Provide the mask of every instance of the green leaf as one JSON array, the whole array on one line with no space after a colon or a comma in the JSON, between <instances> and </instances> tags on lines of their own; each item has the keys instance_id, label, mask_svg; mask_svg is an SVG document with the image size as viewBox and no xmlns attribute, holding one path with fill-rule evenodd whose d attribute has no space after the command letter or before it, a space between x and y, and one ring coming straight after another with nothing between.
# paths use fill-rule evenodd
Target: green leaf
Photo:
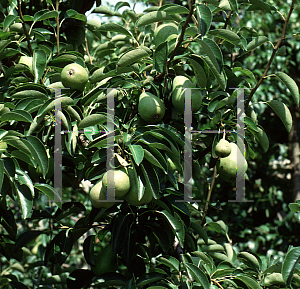
<instances>
[{"instance_id":1,"label":"green leaf","mask_svg":"<svg viewBox=\"0 0 300 289\"><path fill-rule=\"evenodd\" d=\"M87 19L85 15L81 14L74 10L72 9L70 9L66 11L65 18L71 18L79 20L85 22L87 21Z\"/></svg>"},{"instance_id":2,"label":"green leaf","mask_svg":"<svg viewBox=\"0 0 300 289\"><path fill-rule=\"evenodd\" d=\"M79 130L87 127L92 126L99 124L105 123L107 120L107 116L103 114L92 114L88 116L87 116L84 118L79 122L78 127Z\"/></svg>"},{"instance_id":3,"label":"green leaf","mask_svg":"<svg viewBox=\"0 0 300 289\"><path fill-rule=\"evenodd\" d=\"M138 49L132 50L128 52L121 56L122 57L118 60L117 65L120 67L128 66L136 62L141 59L149 56L147 52L143 49L139 48Z\"/></svg>"},{"instance_id":4,"label":"green leaf","mask_svg":"<svg viewBox=\"0 0 300 289\"><path fill-rule=\"evenodd\" d=\"M199 268L193 264L188 263L184 263L185 268L186 266L187 271L192 277L196 282L200 283L203 287L205 289L210 289L210 283L205 273Z\"/></svg>"},{"instance_id":5,"label":"green leaf","mask_svg":"<svg viewBox=\"0 0 300 289\"><path fill-rule=\"evenodd\" d=\"M28 187L24 185L18 185L17 191L17 195L21 208L23 220L31 216L32 209L33 203L33 198L30 191Z\"/></svg>"},{"instance_id":6,"label":"green leaf","mask_svg":"<svg viewBox=\"0 0 300 289\"><path fill-rule=\"evenodd\" d=\"M142 171L142 175L140 175L141 179L143 183L146 188L151 190L152 193L154 198L156 199L158 198L157 194L159 193L159 182L158 177L156 171L150 164L147 160L144 160L140 165ZM145 169L145 162L147 165L147 169Z\"/></svg>"},{"instance_id":7,"label":"green leaf","mask_svg":"<svg viewBox=\"0 0 300 289\"><path fill-rule=\"evenodd\" d=\"M166 173L167 173L167 166L166 162L162 163L159 161L157 159L153 154L148 151L149 150L144 149L144 155L145 159L146 159L152 164L160 168ZM156 150L159 154L160 154L158 150Z\"/></svg>"},{"instance_id":8,"label":"green leaf","mask_svg":"<svg viewBox=\"0 0 300 289\"><path fill-rule=\"evenodd\" d=\"M54 10L51 11L47 9L43 9L43 10L36 12L34 16L34 22L35 22L48 19L52 18L56 18L58 16L58 12Z\"/></svg>"},{"instance_id":9,"label":"green leaf","mask_svg":"<svg viewBox=\"0 0 300 289\"><path fill-rule=\"evenodd\" d=\"M14 22L18 22L19 18L19 16L15 15L7 15L4 20L3 25L3 30L5 30Z\"/></svg>"},{"instance_id":10,"label":"green leaf","mask_svg":"<svg viewBox=\"0 0 300 289\"><path fill-rule=\"evenodd\" d=\"M143 160L144 156L144 150L142 146L140 145L130 145L132 144L128 145L129 148L134 160L137 165L140 165Z\"/></svg>"},{"instance_id":11,"label":"green leaf","mask_svg":"<svg viewBox=\"0 0 300 289\"><path fill-rule=\"evenodd\" d=\"M55 104L58 103L63 107L67 105L74 105L74 100L71 98L66 96L62 96L57 98L48 100L39 110L37 116L38 117L46 114L51 111L55 109Z\"/></svg>"},{"instance_id":12,"label":"green leaf","mask_svg":"<svg viewBox=\"0 0 300 289\"><path fill-rule=\"evenodd\" d=\"M49 99L47 95L47 94L44 93L37 90L30 90L32 89L27 90L23 89L25 90L19 91L11 95L12 98L17 99L25 99L31 97L36 99L47 100Z\"/></svg>"},{"instance_id":13,"label":"green leaf","mask_svg":"<svg viewBox=\"0 0 300 289\"><path fill-rule=\"evenodd\" d=\"M130 4L128 2L122 1L120 1L115 5L114 10L116 11L120 9L120 8L125 6L130 7Z\"/></svg>"},{"instance_id":14,"label":"green leaf","mask_svg":"<svg viewBox=\"0 0 300 289\"><path fill-rule=\"evenodd\" d=\"M4 178L4 173L1 173L0 176L0 192L2 191L2 187ZM0 157L0 171L3 172L4 172L4 163L2 159Z\"/></svg>"},{"instance_id":15,"label":"green leaf","mask_svg":"<svg viewBox=\"0 0 300 289\"><path fill-rule=\"evenodd\" d=\"M290 112L287 106L283 103L277 100L271 100L266 102L274 111L276 113L283 123L287 131L290 132L292 128L292 117Z\"/></svg>"},{"instance_id":16,"label":"green leaf","mask_svg":"<svg viewBox=\"0 0 300 289\"><path fill-rule=\"evenodd\" d=\"M197 42L201 45L202 51L202 53L200 54L207 56L210 60L210 61L218 72L219 74L222 70L222 63L220 63L218 62L213 50L212 49L211 45L212 46L211 42L207 43L209 42L199 39L197 39ZM197 55L191 55L192 58L196 60L199 56ZM213 47L214 51L215 49L215 47Z\"/></svg>"},{"instance_id":17,"label":"green leaf","mask_svg":"<svg viewBox=\"0 0 300 289\"><path fill-rule=\"evenodd\" d=\"M34 231L29 231L25 232L20 235L15 243L14 251L16 251L22 248L22 247L26 247L25 245L34 240L40 235L45 233L44 231L32 230Z\"/></svg>"},{"instance_id":18,"label":"green leaf","mask_svg":"<svg viewBox=\"0 0 300 289\"><path fill-rule=\"evenodd\" d=\"M170 256L159 256L156 260L165 265L171 268L172 269L176 270L178 273L180 269L180 264L178 260L174 257Z\"/></svg>"},{"instance_id":19,"label":"green leaf","mask_svg":"<svg viewBox=\"0 0 300 289\"><path fill-rule=\"evenodd\" d=\"M175 212L174 211L174 215L165 210L161 210L163 211L157 211L157 213L162 214L166 220L167 220L171 227L173 232L177 238L181 246L183 247L185 235L184 224L182 220L179 215Z\"/></svg>"},{"instance_id":20,"label":"green leaf","mask_svg":"<svg viewBox=\"0 0 300 289\"><path fill-rule=\"evenodd\" d=\"M219 65L220 69L222 69L224 65L223 55L221 50L220 48L214 40L208 38L204 38L203 40L209 47L217 61L218 65ZM208 55L209 57L209 54Z\"/></svg>"},{"instance_id":21,"label":"green leaf","mask_svg":"<svg viewBox=\"0 0 300 289\"><path fill-rule=\"evenodd\" d=\"M93 13L100 13L111 16L120 16L121 14L117 11L113 11L108 8L110 7L104 6L98 6L100 7L96 7L92 12Z\"/></svg>"},{"instance_id":22,"label":"green leaf","mask_svg":"<svg viewBox=\"0 0 300 289\"><path fill-rule=\"evenodd\" d=\"M156 22L170 21L174 21L174 20L167 12L163 11L153 11L143 15L137 20L136 25L139 28L146 25L152 24Z\"/></svg>"},{"instance_id":23,"label":"green leaf","mask_svg":"<svg viewBox=\"0 0 300 289\"><path fill-rule=\"evenodd\" d=\"M210 34L222 39L223 39L235 45L239 46L241 41L240 37L234 32L229 30L223 29L213 29L215 30L210 30L209 33Z\"/></svg>"},{"instance_id":24,"label":"green leaf","mask_svg":"<svg viewBox=\"0 0 300 289\"><path fill-rule=\"evenodd\" d=\"M211 71L214 75L221 88L221 89L225 90L227 84L225 76L223 72L221 74L218 69L211 60L208 56L206 56L203 58L206 63L210 69Z\"/></svg>"},{"instance_id":25,"label":"green leaf","mask_svg":"<svg viewBox=\"0 0 300 289\"><path fill-rule=\"evenodd\" d=\"M103 24L96 30L99 31L106 31L115 32L119 34L123 34L128 36L131 37L133 37L132 36L131 32L127 30L127 29L120 25L115 23L105 23L107 24Z\"/></svg>"},{"instance_id":26,"label":"green leaf","mask_svg":"<svg viewBox=\"0 0 300 289\"><path fill-rule=\"evenodd\" d=\"M247 45L247 51L249 51L253 50L268 41L268 37L264 36L259 36L250 41Z\"/></svg>"},{"instance_id":27,"label":"green leaf","mask_svg":"<svg viewBox=\"0 0 300 289\"><path fill-rule=\"evenodd\" d=\"M229 0L230 5L232 10L237 13L238 13L238 5L237 0Z\"/></svg>"},{"instance_id":28,"label":"green leaf","mask_svg":"<svg viewBox=\"0 0 300 289\"><path fill-rule=\"evenodd\" d=\"M293 212L299 212L300 210L300 205L297 203L290 203L289 205L289 209Z\"/></svg>"},{"instance_id":29,"label":"green leaf","mask_svg":"<svg viewBox=\"0 0 300 289\"><path fill-rule=\"evenodd\" d=\"M154 63L154 68L160 73L165 73L167 65L168 49L168 43L167 41L160 44L159 44L154 53L153 61Z\"/></svg>"},{"instance_id":30,"label":"green leaf","mask_svg":"<svg viewBox=\"0 0 300 289\"><path fill-rule=\"evenodd\" d=\"M20 185L26 185L29 189L33 198L34 198L35 194L33 184L28 174L21 170L17 168L16 169L16 178L18 181Z\"/></svg>"},{"instance_id":31,"label":"green leaf","mask_svg":"<svg viewBox=\"0 0 300 289\"><path fill-rule=\"evenodd\" d=\"M188 61L193 70L197 84L200 88L205 88L207 84L207 79L205 71L203 67L199 62L195 60L190 58Z\"/></svg>"},{"instance_id":32,"label":"green leaf","mask_svg":"<svg viewBox=\"0 0 300 289\"><path fill-rule=\"evenodd\" d=\"M163 280L166 277L162 274L154 272L150 272L150 273L145 274L141 276L137 279L137 282L136 284L140 289L141 287L154 282ZM127 287L125 288L129 288L133 289L136 288L135 286L133 287Z\"/></svg>"},{"instance_id":33,"label":"green leaf","mask_svg":"<svg viewBox=\"0 0 300 289\"><path fill-rule=\"evenodd\" d=\"M22 140L24 143L30 150L34 158L35 159L42 170L42 174L44 178L46 178L46 174L48 171L49 165L49 161L45 147L41 140L34 136L27 136L27 140L23 139Z\"/></svg>"},{"instance_id":34,"label":"green leaf","mask_svg":"<svg viewBox=\"0 0 300 289\"><path fill-rule=\"evenodd\" d=\"M196 6L196 10L198 22L198 28L201 34L202 39L203 38L209 30L212 22L212 14L210 9L207 5L203 4L200 4Z\"/></svg>"},{"instance_id":35,"label":"green leaf","mask_svg":"<svg viewBox=\"0 0 300 289\"><path fill-rule=\"evenodd\" d=\"M2 53L2 52L11 42L11 40L2 40L0 43L0 53Z\"/></svg>"},{"instance_id":36,"label":"green leaf","mask_svg":"<svg viewBox=\"0 0 300 289\"><path fill-rule=\"evenodd\" d=\"M297 106L298 108L299 106L299 90L298 86L294 80L289 76L286 74L282 72L277 72L275 75L285 84L291 93L294 100Z\"/></svg>"},{"instance_id":37,"label":"green leaf","mask_svg":"<svg viewBox=\"0 0 300 289\"><path fill-rule=\"evenodd\" d=\"M35 83L39 82L39 81L42 77L45 71L45 69L47 65L47 57L45 52L41 49L36 49L34 52L33 57L33 61L32 63L34 76L35 78Z\"/></svg>"},{"instance_id":38,"label":"green leaf","mask_svg":"<svg viewBox=\"0 0 300 289\"><path fill-rule=\"evenodd\" d=\"M258 283L256 280L250 277L242 275L238 275L240 276L235 276L235 279L239 280L245 284L250 289L263 289Z\"/></svg>"},{"instance_id":39,"label":"green leaf","mask_svg":"<svg viewBox=\"0 0 300 289\"><path fill-rule=\"evenodd\" d=\"M238 256L239 260L240 258L242 262L248 266L256 270L260 270L261 265L261 261L257 259L260 257L256 257L253 253L247 252L240 252Z\"/></svg>"},{"instance_id":40,"label":"green leaf","mask_svg":"<svg viewBox=\"0 0 300 289\"><path fill-rule=\"evenodd\" d=\"M43 193L56 203L61 210L62 208L62 196L51 186L47 184L35 184L34 187Z\"/></svg>"},{"instance_id":41,"label":"green leaf","mask_svg":"<svg viewBox=\"0 0 300 289\"><path fill-rule=\"evenodd\" d=\"M31 116L28 112L21 110L15 110L3 114L0 119L1 119L2 122L7 121L21 121L28 122L32 123L33 121L32 117Z\"/></svg>"},{"instance_id":42,"label":"green leaf","mask_svg":"<svg viewBox=\"0 0 300 289\"><path fill-rule=\"evenodd\" d=\"M281 271L283 279L286 284L286 287L290 287L294 272L296 267L300 260L300 247L295 247L288 251L283 262Z\"/></svg>"},{"instance_id":43,"label":"green leaf","mask_svg":"<svg viewBox=\"0 0 300 289\"><path fill-rule=\"evenodd\" d=\"M168 13L169 15L174 14L188 14L189 12L189 10L185 7L181 5L175 4L166 4L162 6L158 9L158 11L162 11L162 10Z\"/></svg>"},{"instance_id":44,"label":"green leaf","mask_svg":"<svg viewBox=\"0 0 300 289\"><path fill-rule=\"evenodd\" d=\"M206 232L201 225L201 221L196 221L192 219L191 226L192 229L203 239L206 244L207 244L208 240L208 237Z\"/></svg>"},{"instance_id":45,"label":"green leaf","mask_svg":"<svg viewBox=\"0 0 300 289\"><path fill-rule=\"evenodd\" d=\"M264 151L265 153L268 150L269 146L269 140L265 132L261 127L257 127L258 131L253 131L255 130L250 129L250 131L255 137L260 144Z\"/></svg>"}]
</instances>

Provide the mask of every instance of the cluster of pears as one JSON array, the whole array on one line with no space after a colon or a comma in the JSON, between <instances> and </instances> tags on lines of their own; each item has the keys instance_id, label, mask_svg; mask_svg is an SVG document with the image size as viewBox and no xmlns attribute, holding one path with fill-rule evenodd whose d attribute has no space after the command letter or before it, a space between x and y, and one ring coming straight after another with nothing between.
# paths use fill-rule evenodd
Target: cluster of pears
<instances>
[{"instance_id":1,"label":"cluster of pears","mask_svg":"<svg viewBox=\"0 0 300 289\"><path fill-rule=\"evenodd\" d=\"M138 180L135 175L134 169L131 167L127 167L125 171L121 170L114 170L114 179L115 199L120 200L126 200L129 204L134 206L138 206L150 203L152 199L152 192L146 188L143 196L139 201L138 194ZM103 176L102 180L100 181L92 187L89 196L93 207L98 208L105 208L107 209L113 206L117 202L102 202L107 199L107 188L108 186L107 179L109 172L106 172Z\"/></svg>"},{"instance_id":2,"label":"cluster of pears","mask_svg":"<svg viewBox=\"0 0 300 289\"><path fill-rule=\"evenodd\" d=\"M229 182L233 180L238 180L242 178L248 167L247 162L238 147L235 143L230 143L223 138L216 144L215 152L219 159L217 162L217 169L218 173L223 180ZM238 160L242 160L239 163Z\"/></svg>"}]
</instances>

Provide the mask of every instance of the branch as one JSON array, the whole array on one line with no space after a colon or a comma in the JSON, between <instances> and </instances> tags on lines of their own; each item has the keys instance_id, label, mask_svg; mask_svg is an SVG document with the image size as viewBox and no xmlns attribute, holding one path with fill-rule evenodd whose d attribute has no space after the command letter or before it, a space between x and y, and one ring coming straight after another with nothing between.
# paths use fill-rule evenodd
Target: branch
<instances>
[{"instance_id":1,"label":"branch","mask_svg":"<svg viewBox=\"0 0 300 289\"><path fill-rule=\"evenodd\" d=\"M279 40L274 48L271 56L266 66L265 70L263 74L254 88L252 89L248 99L246 100L245 105L245 109L248 107L251 100L254 94L257 90L258 88L261 84L263 80L266 76L268 71L275 56L277 51L281 44L281 43L285 37L287 27L289 19L294 8L294 7L296 0L293 0L287 17L285 20L285 21L281 36Z\"/></svg>"},{"instance_id":2,"label":"branch","mask_svg":"<svg viewBox=\"0 0 300 289\"><path fill-rule=\"evenodd\" d=\"M226 19L223 29L226 29L228 25L229 21L233 11L231 10L226 17ZM222 43L222 39L220 38L218 42L218 46L219 45Z\"/></svg>"},{"instance_id":3,"label":"branch","mask_svg":"<svg viewBox=\"0 0 300 289\"><path fill-rule=\"evenodd\" d=\"M172 61L176 54L183 41L185 31L190 21L194 11L194 8L195 0L192 0L192 1L189 13L186 20L184 24L178 41L176 46L172 52L170 58L167 63L167 68L168 70L170 66Z\"/></svg>"},{"instance_id":4,"label":"branch","mask_svg":"<svg viewBox=\"0 0 300 289\"><path fill-rule=\"evenodd\" d=\"M21 21L24 33L25 33L26 38L28 46L31 56L33 56L33 52L30 41L30 37L28 32L26 28L23 16L21 8L21 4L20 0L18 0L18 11Z\"/></svg>"},{"instance_id":5,"label":"branch","mask_svg":"<svg viewBox=\"0 0 300 289\"><path fill-rule=\"evenodd\" d=\"M210 184L210 186L206 202L202 218L201 224L203 224L203 222L207 213L210 199L211 197L211 195L214 185L217 173L217 169L215 165L214 170L211 186Z\"/></svg>"}]
</instances>

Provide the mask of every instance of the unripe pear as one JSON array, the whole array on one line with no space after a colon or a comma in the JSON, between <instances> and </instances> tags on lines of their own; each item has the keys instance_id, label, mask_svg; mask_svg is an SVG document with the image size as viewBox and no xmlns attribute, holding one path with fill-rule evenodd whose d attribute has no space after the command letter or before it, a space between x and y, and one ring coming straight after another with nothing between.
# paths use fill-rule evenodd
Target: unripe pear
<instances>
[{"instance_id":1,"label":"unripe pear","mask_svg":"<svg viewBox=\"0 0 300 289\"><path fill-rule=\"evenodd\" d=\"M106 190L104 186L102 186L102 180L92 187L89 195L91 203L92 203L93 207L98 208L105 208L107 209L111 207L116 203L114 202L101 202L101 200L106 200Z\"/></svg>"},{"instance_id":2,"label":"unripe pear","mask_svg":"<svg viewBox=\"0 0 300 289\"><path fill-rule=\"evenodd\" d=\"M246 172L248 167L247 162L238 147L235 143L230 143L231 148L231 152L227 157L221 158L217 161L217 169L218 173L223 180L229 182L236 179L239 180L243 177L244 177L244 173Z\"/></svg>"},{"instance_id":3,"label":"unripe pear","mask_svg":"<svg viewBox=\"0 0 300 289\"><path fill-rule=\"evenodd\" d=\"M76 63L72 63L65 66L61 72L61 81L64 87L73 90L83 91L88 81L89 76L88 72L85 68L80 65Z\"/></svg>"},{"instance_id":4,"label":"unripe pear","mask_svg":"<svg viewBox=\"0 0 300 289\"><path fill-rule=\"evenodd\" d=\"M156 124L160 122L164 116L165 112L165 107L164 103L161 99L154 95L148 92L143 92L140 96L138 106L138 110L139 114L143 120L149 124Z\"/></svg>"},{"instance_id":5,"label":"unripe pear","mask_svg":"<svg viewBox=\"0 0 300 289\"><path fill-rule=\"evenodd\" d=\"M221 157L221 158L229 156L231 152L231 148L230 144L227 140L223 139L221 139L218 143L215 148L215 152L217 156Z\"/></svg>"},{"instance_id":6,"label":"unripe pear","mask_svg":"<svg viewBox=\"0 0 300 289\"><path fill-rule=\"evenodd\" d=\"M191 88L191 102L192 112L194 112L198 111L201 106L202 102L202 95L199 89L198 90L195 86L187 77L183 76L176 76L173 81L172 98L172 103L175 109L179 114L183 114L184 113L185 105L185 95L186 89Z\"/></svg>"},{"instance_id":7,"label":"unripe pear","mask_svg":"<svg viewBox=\"0 0 300 289\"><path fill-rule=\"evenodd\" d=\"M124 172L120 170L114 170L114 182L115 196L116 198L120 198L127 194L130 188L130 180L128 175ZM108 172L106 172L103 176L102 183L105 190L108 185L107 180Z\"/></svg>"}]
</instances>

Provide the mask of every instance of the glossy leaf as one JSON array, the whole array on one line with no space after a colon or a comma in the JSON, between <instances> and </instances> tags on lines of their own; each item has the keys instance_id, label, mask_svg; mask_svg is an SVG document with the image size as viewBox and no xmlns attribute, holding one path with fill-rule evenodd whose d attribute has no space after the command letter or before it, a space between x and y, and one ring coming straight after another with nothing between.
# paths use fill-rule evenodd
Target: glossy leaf
<instances>
[{"instance_id":1,"label":"glossy leaf","mask_svg":"<svg viewBox=\"0 0 300 289\"><path fill-rule=\"evenodd\" d=\"M22 140L24 144L28 147L32 154L34 158L37 162L39 166L40 166L42 170L42 174L45 179L46 175L47 171L48 173L49 163L49 162L46 150L41 140L34 136L28 136L26 140L24 139Z\"/></svg>"},{"instance_id":2,"label":"glossy leaf","mask_svg":"<svg viewBox=\"0 0 300 289\"><path fill-rule=\"evenodd\" d=\"M92 126L99 124L101 124L107 121L107 116L106 116L103 114L92 114L88 116L87 116L80 121L78 125L78 128L79 130L87 127Z\"/></svg>"},{"instance_id":3,"label":"glossy leaf","mask_svg":"<svg viewBox=\"0 0 300 289\"><path fill-rule=\"evenodd\" d=\"M34 184L34 188L38 189L40 191L44 194L46 195L57 204L60 209L62 209L62 195L60 195L58 191L51 186L47 184L44 184L40 183L38 184Z\"/></svg>"},{"instance_id":4,"label":"glossy leaf","mask_svg":"<svg viewBox=\"0 0 300 289\"><path fill-rule=\"evenodd\" d=\"M276 100L271 100L266 102L274 111L276 113L283 123L287 131L290 132L292 128L292 117L290 112L288 108L285 104L280 101Z\"/></svg>"},{"instance_id":5,"label":"glossy leaf","mask_svg":"<svg viewBox=\"0 0 300 289\"><path fill-rule=\"evenodd\" d=\"M21 110L15 110L3 114L0 119L2 122L7 121L21 121L28 122L32 123L33 121L32 117L31 116L28 112Z\"/></svg>"},{"instance_id":6,"label":"glossy leaf","mask_svg":"<svg viewBox=\"0 0 300 289\"><path fill-rule=\"evenodd\" d=\"M154 68L160 73L165 73L167 65L168 47L168 43L167 41L160 44L159 44L154 53L153 61L154 63Z\"/></svg>"},{"instance_id":7,"label":"glossy leaf","mask_svg":"<svg viewBox=\"0 0 300 289\"><path fill-rule=\"evenodd\" d=\"M129 149L132 154L134 160L137 165L140 165L143 160L144 156L144 151L142 146L138 145L128 145Z\"/></svg>"},{"instance_id":8,"label":"glossy leaf","mask_svg":"<svg viewBox=\"0 0 300 289\"><path fill-rule=\"evenodd\" d=\"M281 271L283 279L286 284L286 287L290 287L294 272L296 267L300 260L300 247L296 247L289 250L286 255L282 265L282 271Z\"/></svg>"},{"instance_id":9,"label":"glossy leaf","mask_svg":"<svg viewBox=\"0 0 300 289\"><path fill-rule=\"evenodd\" d=\"M97 30L98 31L108 31L115 32L119 34L127 35L127 36L131 37L132 35L127 29L120 25L116 23L104 23L106 24L102 24Z\"/></svg>"},{"instance_id":10,"label":"glossy leaf","mask_svg":"<svg viewBox=\"0 0 300 289\"><path fill-rule=\"evenodd\" d=\"M203 4L200 4L196 6L197 17L198 21L198 28L201 34L202 39L203 38L209 30L212 22L212 14L210 9L207 5Z\"/></svg>"},{"instance_id":11,"label":"glossy leaf","mask_svg":"<svg viewBox=\"0 0 300 289\"><path fill-rule=\"evenodd\" d=\"M215 30L210 30L209 33L210 34L217 37L225 40L235 45L239 46L240 44L241 39L240 38L236 33L230 30L224 29L213 29Z\"/></svg>"},{"instance_id":12,"label":"glossy leaf","mask_svg":"<svg viewBox=\"0 0 300 289\"><path fill-rule=\"evenodd\" d=\"M285 84L291 93L293 98L296 105L299 106L299 100L300 102L299 95L299 89L295 81L288 75L282 72L277 72L275 75Z\"/></svg>"},{"instance_id":13,"label":"glossy leaf","mask_svg":"<svg viewBox=\"0 0 300 289\"><path fill-rule=\"evenodd\" d=\"M163 11L153 11L143 15L137 20L136 25L138 28L147 25L152 24L156 22L169 21L174 21L174 20L167 12Z\"/></svg>"}]
</instances>

